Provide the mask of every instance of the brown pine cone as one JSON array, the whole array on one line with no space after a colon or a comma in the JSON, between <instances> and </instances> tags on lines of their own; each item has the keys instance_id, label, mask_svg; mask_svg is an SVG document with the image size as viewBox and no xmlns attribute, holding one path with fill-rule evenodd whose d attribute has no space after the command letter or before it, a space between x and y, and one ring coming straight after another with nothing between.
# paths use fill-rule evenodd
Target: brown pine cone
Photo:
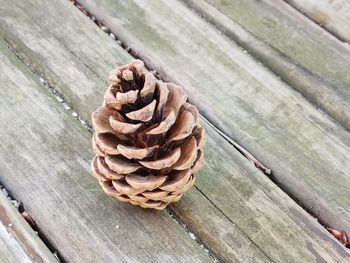
<instances>
[{"instance_id":1,"label":"brown pine cone","mask_svg":"<svg viewBox=\"0 0 350 263\"><path fill-rule=\"evenodd\" d=\"M196 107L186 102L187 97L182 88L172 83L165 83L155 78L153 74L145 71L144 64L141 60L135 60L130 63L120 67L111 72L110 79L112 83L105 93L103 105L92 114L92 124L95 132L93 136L93 147L96 155L92 162L93 175L97 178L105 193L122 201L146 208L164 209L169 203L178 201L184 192L194 185L195 178L194 174L202 167L204 161L202 148L205 140L205 132L199 123L199 114Z\"/></svg>"}]
</instances>

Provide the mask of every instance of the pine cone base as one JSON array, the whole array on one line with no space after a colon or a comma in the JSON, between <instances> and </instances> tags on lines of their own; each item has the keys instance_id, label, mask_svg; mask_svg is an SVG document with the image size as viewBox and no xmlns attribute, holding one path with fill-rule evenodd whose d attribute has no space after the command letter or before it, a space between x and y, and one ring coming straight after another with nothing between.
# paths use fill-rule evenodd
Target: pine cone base
<instances>
[{"instance_id":1,"label":"pine cone base","mask_svg":"<svg viewBox=\"0 0 350 263\"><path fill-rule=\"evenodd\" d=\"M194 185L196 172L203 166L204 161L203 148L205 141L205 132L199 123L199 114L196 107L186 102L187 97L181 87L172 83L165 83L155 78L153 74L145 71L143 61L135 60L128 64L117 68L110 75L111 84L105 93L103 105L92 114L92 124L95 132L92 141L93 148L96 155L91 164L93 174L98 180L105 193L121 201L140 206L144 208L164 209L169 203L178 201L186 191Z\"/></svg>"}]
</instances>

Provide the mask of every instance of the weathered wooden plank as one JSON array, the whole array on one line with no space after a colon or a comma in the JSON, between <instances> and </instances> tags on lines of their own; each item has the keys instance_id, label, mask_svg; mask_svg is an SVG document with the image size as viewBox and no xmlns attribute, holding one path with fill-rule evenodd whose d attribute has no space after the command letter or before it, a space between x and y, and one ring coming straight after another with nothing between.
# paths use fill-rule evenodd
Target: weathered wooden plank
<instances>
[{"instance_id":1,"label":"weathered wooden plank","mask_svg":"<svg viewBox=\"0 0 350 263\"><path fill-rule=\"evenodd\" d=\"M1 114L0 149L1 156L0 160L1 180L12 192L15 197L23 202L27 210L35 219L37 224L53 246L57 248L63 258L72 262L211 262L212 260L167 213L159 213L152 211L147 211L107 198L91 174L89 162L93 154L90 148L90 133L69 115L47 90L36 82L28 69L15 57L1 40L0 45L0 65L1 71L0 80L2 84L0 91L1 100L0 109Z\"/></svg>"},{"instance_id":2,"label":"weathered wooden plank","mask_svg":"<svg viewBox=\"0 0 350 263\"><path fill-rule=\"evenodd\" d=\"M303 260L316 261L317 256L326 259L334 258L340 261L347 256L345 250L329 236L330 235L265 177L254 168L208 126L204 124L209 134L209 140L207 150L207 164L199 176L197 185L198 189L191 190L181 202L171 206L171 210L199 236L220 259L229 262L262 262L290 260L297 261ZM4 16L4 34L6 39L16 46L18 54L29 64L58 88L82 115L87 117L100 103L105 87L104 80L112 65L125 63L122 58L131 59L124 51L115 47L107 38L76 11L71 9L66 2L58 1L55 9L51 9L45 2L37 1L39 8L24 8L17 4L10 3L6 9L8 16ZM72 71L82 79L89 79L88 94L82 92L80 83L73 81ZM41 26L39 13L49 14L50 19L46 20L46 28L33 29L29 26L35 21ZM90 58L103 51L108 55L101 61ZM21 17L15 23L11 23L11 17ZM70 28L68 33L56 27ZM255 195L259 197L259 202L251 201ZM60 12L67 14L64 18L59 17ZM47 35L51 36L49 45L47 39ZM70 66L61 69L62 64ZM78 27L71 26L77 24L81 25ZM92 71L98 73L89 75ZM217 197L220 192L223 197ZM54 33L50 32L54 28Z\"/></svg>"},{"instance_id":3,"label":"weathered wooden plank","mask_svg":"<svg viewBox=\"0 0 350 263\"><path fill-rule=\"evenodd\" d=\"M198 236L205 240L206 244L216 252L224 262L255 262L254 255L237 255L236 249L241 250L246 246L230 234L230 228L226 226L225 218L229 220L234 228L243 233L257 246L261 249L272 262L318 262L322 259L326 262L338 261L345 262L350 259L349 251L344 248L340 249L338 245L325 231L314 218L310 217L306 212L254 167L230 145L211 128L207 123L202 123L209 136L206 149L206 164L197 177L196 187L199 191L189 193L178 203L173 205L172 209L173 213L193 229L199 231ZM200 193L206 196L214 206L222 212L221 217L213 216L208 206L200 197ZM203 227L206 223L210 227ZM338 252L333 252L334 248Z\"/></svg>"},{"instance_id":4,"label":"weathered wooden plank","mask_svg":"<svg viewBox=\"0 0 350 263\"><path fill-rule=\"evenodd\" d=\"M103 1L81 1L94 15L103 20L105 24L123 40L133 47L134 51L160 72L164 78L171 79L184 86L192 99L199 107L201 112L208 117L210 121L232 138L236 140L244 146L260 160L273 170L273 179L291 195L298 200L324 223L350 232L350 198L349 200L350 178L348 171L350 167L350 134L318 110L303 97L288 86L219 32L180 2L176 1L167 1L147 2L139 0L125 2Z\"/></svg>"},{"instance_id":5,"label":"weathered wooden plank","mask_svg":"<svg viewBox=\"0 0 350 263\"><path fill-rule=\"evenodd\" d=\"M338 48L338 51L327 51L330 49L335 49L341 45L336 39L331 38L320 29L311 24L303 17L294 13L297 13L281 1L279 2L280 8L268 8L268 3L262 2L256 5L248 3L251 1L232 1L228 3L223 3L219 1L210 1L190 0L185 2L208 21L214 25L227 36L244 48L251 54L266 65L272 71L279 76L289 85L301 93L310 101L328 114L341 124L350 131L350 96L348 86L349 82L345 81L344 85L339 87L331 79L327 82L321 79L330 77L327 75L317 76L313 69L308 67L302 60L309 58L313 60L313 63L320 63L312 56L318 56L314 51L314 49L318 50L325 49L326 53L323 59L328 63L322 63L321 67L329 67L335 71L340 67L350 68L347 60L339 65L335 65L332 61L337 60L337 58L349 53L348 48ZM271 42L268 34L256 34L255 31L260 32L260 30L250 27L244 28L245 22L236 12L244 16L248 15L247 19L260 19L259 26L268 28L265 20L276 21L277 32L285 30L289 32L294 32L288 38L280 37L273 31L269 32L276 38ZM305 57L299 58L297 53L287 51L296 47ZM303 43L302 38L306 38L306 44L307 51L298 47ZM258 18L251 14L257 11L255 8L259 9ZM295 14L292 18L284 12ZM287 47L282 47L277 42L282 42ZM229 5L229 8L224 8L223 5ZM301 33L299 27L303 28ZM236 3L237 6L231 7ZM263 11L261 15L260 9ZM263 7L256 7L260 5Z\"/></svg>"},{"instance_id":6,"label":"weathered wooden plank","mask_svg":"<svg viewBox=\"0 0 350 263\"><path fill-rule=\"evenodd\" d=\"M293 6L297 9L304 13L310 18L330 32L338 38L343 41L350 43L350 2L346 0L336 0L338 1L330 0L283 0L285 1Z\"/></svg>"},{"instance_id":7,"label":"weathered wooden plank","mask_svg":"<svg viewBox=\"0 0 350 263\"><path fill-rule=\"evenodd\" d=\"M95 179L91 178L88 160L92 155L88 130L83 130L70 120L50 98L44 98L48 95L33 83L27 83L20 78L24 77L18 69L8 69L0 63L1 71L12 80L0 79L5 85L0 95L7 100L1 106L1 112L11 112L1 118L1 126L6 127L1 135L1 153L5 153L3 149L11 149L1 156L0 167L4 173L1 178L13 191L13 193L26 203L26 207L35 217L39 226L66 259L75 262L79 262L90 257L96 262L105 261L112 262L114 257L125 261L150 262L176 262L209 261L204 256L200 258L189 239L173 222L169 221L169 215L148 211L109 199L101 190ZM255 262L270 262L267 256L228 220L220 217L221 215L211 203L199 194L199 201L194 198L193 202L199 202L206 210L193 210L198 214L209 212L213 220L220 220L221 225L211 224L211 231L222 232L226 227L228 235L224 248L230 248L231 252L227 254L220 248L221 240L214 237L213 245L228 262L233 261L245 262L247 258ZM25 118L12 122L13 117L19 115L18 110L31 113ZM18 163L14 159L24 163L19 167L26 171L26 177L18 177ZM6 64L7 58L0 54L1 62ZM237 243L241 244L241 250L233 249ZM27 192L36 188L34 195ZM16 141L6 138L11 136L15 137ZM32 158L40 160L37 164ZM18 104L15 109L10 106ZM92 106L85 105L86 110ZM0 45L3 53L5 48ZM31 95L28 99L25 94ZM56 152L53 157L51 152ZM95 104L99 101L95 98ZM46 198L45 202L40 200ZM55 219L59 216L60 220Z\"/></svg>"},{"instance_id":8,"label":"weathered wooden plank","mask_svg":"<svg viewBox=\"0 0 350 263\"><path fill-rule=\"evenodd\" d=\"M1 0L2 9L0 11L1 29L0 33L20 51L22 51L31 58L30 62L33 69L44 74L48 81L55 83L61 92L68 94L68 103L75 106L74 110L79 112L86 119L90 119L91 112L85 112L84 104L91 104L93 99L101 93L105 88L107 84L106 80L99 77L106 75L105 68L113 69L116 65L111 63L110 56L119 64L123 64L130 60L127 52L120 52L121 48L114 44L112 40L105 42L105 34L98 34L99 30L92 25L89 28L77 26L83 21L80 16L70 12L69 19L67 21L67 7L74 9L69 2L62 4L51 5L47 3L43 9L37 8L44 3L35 1L18 2L15 4ZM74 44L67 54L65 46ZM94 43L95 49L92 50L86 43ZM26 10L35 10L28 16ZM44 13L49 13L54 12L55 16L50 16ZM76 90L71 90L70 86L78 87ZM85 38L80 38L78 34L84 34ZM87 54L82 61L81 54ZM45 74L46 71L51 71L50 75ZM88 65L94 64L93 68L84 65ZM61 78L64 73L65 75L64 79ZM78 70L83 67L84 71ZM81 100L80 96L85 98Z\"/></svg>"},{"instance_id":9,"label":"weathered wooden plank","mask_svg":"<svg viewBox=\"0 0 350 263\"><path fill-rule=\"evenodd\" d=\"M9 201L4 194L0 191L0 262L6 263L31 262L41 263L48 262L58 262L54 256L28 224L13 205Z\"/></svg>"},{"instance_id":10,"label":"weathered wooden plank","mask_svg":"<svg viewBox=\"0 0 350 263\"><path fill-rule=\"evenodd\" d=\"M258 238L254 238L258 244L265 250L270 251L271 256L280 260L287 258L291 260L296 257L302 257L314 262L317 257L329 260L333 258L340 260L347 257L345 250L321 228L299 207L290 199L282 193L255 169L241 156L209 127L204 122L204 125L209 134L208 165L210 166L206 168L207 178L214 178L212 175L217 173L219 166L222 174L228 174L228 178L242 175L232 182L222 182L223 185L230 185L232 198L226 201L230 207L232 203L237 205L234 209L234 217L227 220L224 215L218 217L218 210L197 191L187 195L187 202L181 202L180 206L184 206L180 211L175 204L173 211L181 218L182 212L186 210L185 216L189 217L188 223L193 227L197 226L200 231L208 231L210 235L202 235L211 241L210 243L226 261L257 262L268 262L271 260L268 255L261 252L254 243L249 242L245 235L252 236L259 232ZM31 128L30 134L34 134L33 127L37 127L40 125L30 118L36 117L36 107L25 107L26 103L23 103L21 91L16 90L15 86L11 85L12 89L15 94L13 97L21 98L21 110L27 109L26 112L30 112L34 115L24 121L27 123L25 133ZM266 191L270 192L277 191L276 195L282 203L281 208L289 207L290 211L295 211L300 214L299 217L289 215L289 212L285 213L279 210L269 196L264 193ZM28 187L27 181L20 185L24 178L19 178L12 183L14 175L10 174L9 178L4 178L6 182L16 189L23 191L22 187ZM21 142L16 141L21 145L27 144L28 148L33 149L38 153L44 152L43 155L48 155L43 149L37 148L36 138L30 138ZM38 94L19 81L18 86L19 84L26 94L30 94L34 93L35 101L32 98L29 102L30 105L40 104L40 111L43 106L43 102L38 103ZM263 187L257 187L252 181L246 180L251 176L263 179ZM294 250L287 250L277 253L277 249L281 246L281 242L285 245L292 246ZM13 144L3 146L9 149L14 149L7 154L14 156L18 151ZM250 201L255 193L260 202L265 200L267 206L265 207L258 202ZM50 113L49 120L43 121L39 119L39 123L45 123L53 120L53 117L46 107L44 109L46 113ZM277 237L269 236L269 232L274 230L278 225L280 229L276 233ZM237 185L239 180L241 185L237 192L232 193L235 189L232 184ZM30 152L22 148L21 155L30 156ZM86 187L85 182L83 187L92 192L99 191L95 188ZM67 121L63 126L71 131L74 131ZM217 151L218 147L222 147L223 153L217 156ZM224 244L224 248L229 248L229 252L224 251L218 246ZM16 71L14 81L18 81L20 74ZM208 224L207 222L211 223L210 227L203 228L200 224ZM72 140L79 141L87 141L73 136ZM32 206L29 207L37 217L37 211ZM8 71L1 66L7 76L11 76ZM308 224L312 225L316 230L310 231ZM226 163L226 168L220 167L219 163ZM247 218L241 218L237 216L237 211L242 215ZM46 140L46 144L51 141L46 138L40 138L39 140ZM204 182L204 188L206 184L216 186L211 182ZM12 132L17 137L25 137L20 134ZM220 233L222 236L218 239L215 233ZM46 217L39 221L47 223ZM274 224L270 226L266 226L271 220ZM11 100L7 102L12 106L14 102ZM20 195L25 200L29 199L24 195ZM5 126L11 129L14 128L7 124ZM200 215L206 210L205 217ZM65 211L61 211L60 216L64 215ZM261 218L261 211L263 211L264 218ZM239 245L239 250L232 249ZM42 137L40 133L34 137ZM69 136L72 134L68 133L63 136ZM193 220L198 216L200 220ZM292 240L290 235L296 236ZM15 167L8 167L11 169L15 170ZM68 168L63 169L69 173ZM47 179L52 182L52 177ZM51 123L51 129L55 128ZM234 158L228 158L225 156L231 156ZM58 187L54 183L52 187ZM90 202L94 195L90 196ZM11 140L5 138L6 142ZM106 223L103 220L100 224ZM7 61L2 57L2 61ZM24 167L28 172L28 167ZM270 242L265 242L267 238ZM68 144L72 143L69 139ZM93 210L98 208L89 208ZM218 202L216 205L221 206ZM17 126L17 130L21 130ZM63 141L67 141L66 137ZM234 162L238 162L239 166ZM242 187L245 183L246 187ZM230 222L234 219L234 223ZM220 240L223 238L224 242Z\"/></svg>"}]
</instances>

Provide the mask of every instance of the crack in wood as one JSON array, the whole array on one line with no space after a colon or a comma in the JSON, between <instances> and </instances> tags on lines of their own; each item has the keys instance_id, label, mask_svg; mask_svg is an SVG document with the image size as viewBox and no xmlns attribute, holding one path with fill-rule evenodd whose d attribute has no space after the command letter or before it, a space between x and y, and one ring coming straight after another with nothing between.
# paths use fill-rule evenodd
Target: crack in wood
<instances>
[{"instance_id":1,"label":"crack in wood","mask_svg":"<svg viewBox=\"0 0 350 263\"><path fill-rule=\"evenodd\" d=\"M211 121L209 116L202 111L198 104L192 101L192 103L198 107L204 121L205 121L218 132L218 134L228 142L241 154L247 159L254 164L254 166L266 175L278 187L290 197L293 201L307 212L311 216L317 219L317 222L326 229L328 225L303 204L300 200L288 192L286 188L281 186L274 178L271 169L267 167L263 164L248 151L231 138L221 129ZM264 49L268 49L268 52L277 55L279 59L279 63L282 63L290 68L293 67L293 71L297 70L300 82L294 85L308 86L310 82L314 85L324 85L321 80L314 76L312 72L300 65L295 69L294 64L289 59L269 45L251 35L252 38L260 43ZM165 70L154 65L149 57L143 54L132 51L130 47L132 45L126 41L121 41L118 37L117 31L113 33L121 43L121 45L132 57L144 60L147 69L157 71L157 77L165 81L171 81L176 83L176 81L169 76L165 71ZM88 17L94 21L98 27L104 26L102 22L85 9L83 5L74 0L69 0L78 6L75 6ZM327 110L325 111L331 116L332 120L340 126L346 129L346 127L341 123L337 117ZM186 5L203 18L203 14L185 1L181 1ZM257 59L261 59L262 53L253 49L249 49ZM208 22L221 31L217 24L212 21L208 17L204 17ZM306 96L304 96L308 101L317 105L320 106L320 104ZM242 47L244 46L242 41L238 41L236 36L232 39ZM279 75L273 67L266 65L268 68L278 76ZM291 84L290 80L282 80L290 85ZM108 31L106 32L113 32L107 27ZM201 193L212 203L202 192ZM246 30L244 34L249 34ZM324 111L323 106L321 110L319 111ZM263 58L263 62L267 61ZM299 91L298 87L295 89Z\"/></svg>"},{"instance_id":2,"label":"crack in wood","mask_svg":"<svg viewBox=\"0 0 350 263\"><path fill-rule=\"evenodd\" d=\"M211 122L209 122L207 118L203 117L203 119L207 121L207 123L213 127L220 135L232 145L233 145L235 149L239 152L246 158L250 161L254 163L256 167L264 172L265 174L270 175L271 173L271 169L270 169L265 166L256 158L250 153L240 145L232 139L230 138L222 131ZM75 0L70 0L78 9L79 10L93 21L94 21L97 26L99 26L102 31L103 31L108 34L108 32L112 32L109 28L107 32L106 32L100 27L103 27L104 26L102 22L100 22L97 18L93 16L80 4ZM161 76L157 70L153 67L149 65L148 66L148 61L144 61L146 68L150 71L157 72L156 77L159 79L166 81L167 79ZM142 56L135 55L137 54L132 52L131 53L131 48L124 43L122 42L121 46L132 56L136 59L142 59ZM81 11L85 9L85 12ZM118 35L114 33L114 35L116 35L117 36ZM194 104L196 103L192 102L190 102ZM204 116L206 115L201 115Z\"/></svg>"},{"instance_id":3,"label":"crack in wood","mask_svg":"<svg viewBox=\"0 0 350 263\"><path fill-rule=\"evenodd\" d=\"M36 252L28 242L28 241L19 230L16 224L14 224L7 214L5 209L4 207L0 205L0 220L4 226L6 226L8 232L13 234L15 235L17 239L23 247L23 248L33 261L36 262L42 263L44 262L42 258Z\"/></svg>"},{"instance_id":4,"label":"crack in wood","mask_svg":"<svg viewBox=\"0 0 350 263\"><path fill-rule=\"evenodd\" d=\"M213 26L220 32L228 37L258 61L260 61L273 73L285 83L297 91L309 102L317 107L321 111L330 116L335 123L347 130L350 130L350 126L347 123L345 116L334 113L335 109L340 110L342 103L337 100L333 102L332 109L325 107L321 101L314 97L314 95L317 91L312 87L322 87L322 89L327 90L327 86L331 86L331 88L336 89L337 87L330 83L326 83L318 76L300 63L294 63L292 59L262 39L260 39L242 25L235 21L231 20L225 24L218 20L213 14L220 13L216 9L204 1L200 4L204 5L201 7L195 4L196 0L187 1L179 0L185 5L202 18ZM200 9L205 6L206 10ZM221 12L220 16L225 16ZM226 16L225 19L230 20Z\"/></svg>"},{"instance_id":5,"label":"crack in wood","mask_svg":"<svg viewBox=\"0 0 350 263\"><path fill-rule=\"evenodd\" d=\"M346 43L350 42L348 41L350 40L345 37L344 37L339 33L335 30L329 27L326 23L321 23L323 22L319 21L316 19L311 15L308 12L304 11L299 7L292 1L288 0L283 0L283 1L297 11L302 14L315 24L320 27L327 32L340 41ZM326 15L324 14L319 14L319 16L321 16L326 19Z\"/></svg>"},{"instance_id":6,"label":"crack in wood","mask_svg":"<svg viewBox=\"0 0 350 263\"><path fill-rule=\"evenodd\" d=\"M71 105L67 104L63 95L59 94L59 92L51 85L49 83L40 73L34 70L32 66L23 59L13 46L11 46L10 42L4 38L5 42L7 43L8 47L17 58L29 69L32 73L50 92L50 94L54 96L60 103L64 109L72 113L71 115L79 120L80 124L92 134L93 133L92 126L88 125L86 121L77 113L72 109ZM213 252L209 250L201 240L188 230L184 223L179 220L179 218L175 217L170 208L167 208L166 211L168 214L188 235L192 239L212 258L214 263L220 263L219 259L216 256ZM49 247L51 251L58 251L57 249L52 250L52 246L42 233L38 231L40 233L39 235L45 244ZM63 258L57 255L62 263L67 262ZM68 105L69 107L68 109L64 104Z\"/></svg>"}]
</instances>

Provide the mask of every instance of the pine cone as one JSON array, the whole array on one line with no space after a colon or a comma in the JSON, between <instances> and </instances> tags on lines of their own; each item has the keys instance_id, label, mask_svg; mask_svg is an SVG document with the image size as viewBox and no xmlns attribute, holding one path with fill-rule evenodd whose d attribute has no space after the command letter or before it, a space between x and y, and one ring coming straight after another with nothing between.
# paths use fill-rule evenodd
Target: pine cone
<instances>
[{"instance_id":1,"label":"pine cone","mask_svg":"<svg viewBox=\"0 0 350 263\"><path fill-rule=\"evenodd\" d=\"M92 114L92 124L95 132L93 136L93 147L96 155L92 162L92 170L106 194L126 202L146 208L164 209L169 203L178 201L186 190L194 185L195 177L193 173L197 172L202 166L204 161L202 148L205 140L205 132L199 123L199 114L196 107L186 102L187 97L181 87L172 83L165 83L155 78L153 74L145 71L144 64L141 60L135 60L130 63L120 67L111 72L110 79L112 83L105 93L103 105Z\"/></svg>"}]
</instances>

